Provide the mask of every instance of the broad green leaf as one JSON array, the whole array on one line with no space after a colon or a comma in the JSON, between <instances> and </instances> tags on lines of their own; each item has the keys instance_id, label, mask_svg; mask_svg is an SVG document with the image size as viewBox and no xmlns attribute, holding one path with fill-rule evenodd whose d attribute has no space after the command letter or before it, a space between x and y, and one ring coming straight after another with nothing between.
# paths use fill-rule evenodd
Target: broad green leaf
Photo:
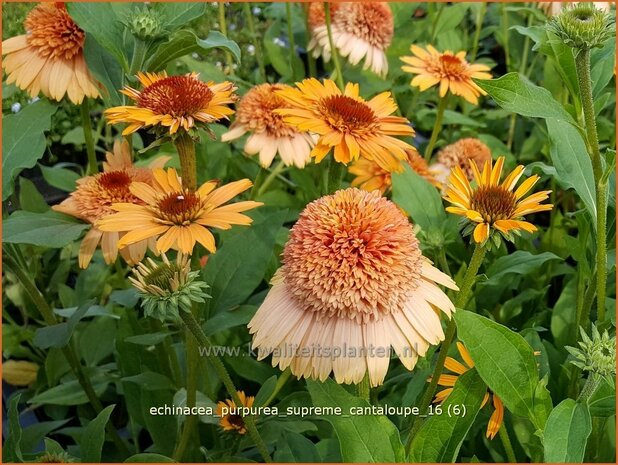
<instances>
[{"instance_id":1,"label":"broad green leaf","mask_svg":"<svg viewBox=\"0 0 618 465\"><path fill-rule=\"evenodd\" d=\"M220 313L209 319L205 324L203 329L207 336L213 335L221 331L234 327L247 324L255 313L257 309L254 305L241 305L239 307Z\"/></svg>"},{"instance_id":2,"label":"broad green leaf","mask_svg":"<svg viewBox=\"0 0 618 465\"><path fill-rule=\"evenodd\" d=\"M281 436L273 458L276 462L287 463L318 463L322 461L316 445L309 439L300 434L288 431Z\"/></svg>"},{"instance_id":3,"label":"broad green leaf","mask_svg":"<svg viewBox=\"0 0 618 465\"><path fill-rule=\"evenodd\" d=\"M569 123L561 119L549 118L546 121L551 144L550 151L553 165L555 166L558 180L564 187L574 189L582 200L593 220L592 224L596 224L596 207L594 178L591 161L584 141L577 130Z\"/></svg>"},{"instance_id":4,"label":"broad green leaf","mask_svg":"<svg viewBox=\"0 0 618 465\"><path fill-rule=\"evenodd\" d=\"M594 393L590 397L588 401L588 406L591 416L602 417L608 417L616 415L616 389L615 382L612 384L606 381L602 381L600 385Z\"/></svg>"},{"instance_id":5,"label":"broad green leaf","mask_svg":"<svg viewBox=\"0 0 618 465\"><path fill-rule=\"evenodd\" d=\"M465 310L460 310L455 313L458 335L469 351L479 374L492 391L502 399L506 407L513 413L530 418L534 422L536 421L533 408L533 399L539 379L533 350L522 336L489 319Z\"/></svg>"},{"instance_id":6,"label":"broad green leaf","mask_svg":"<svg viewBox=\"0 0 618 465\"><path fill-rule=\"evenodd\" d=\"M545 461L549 463L579 463L583 461L587 440L592 430L591 418L587 406L572 399L564 399L552 412L547 422L544 432Z\"/></svg>"},{"instance_id":7,"label":"broad green leaf","mask_svg":"<svg viewBox=\"0 0 618 465\"><path fill-rule=\"evenodd\" d=\"M415 462L451 463L456 461L461 446L480 409L484 397L487 391L487 387L476 371L472 369L460 376L455 384L454 389L445 402L441 405L442 413L431 416L424 422L414 438L412 443L410 461ZM457 415L453 413L453 409L460 409ZM465 414L462 413L465 407Z\"/></svg>"},{"instance_id":8,"label":"broad green leaf","mask_svg":"<svg viewBox=\"0 0 618 465\"><path fill-rule=\"evenodd\" d=\"M52 211L41 213L37 213L22 211L16 211L3 221L2 226L4 243L29 244L43 246L51 248L60 248L79 238L83 231L91 226L90 225L79 221L73 217Z\"/></svg>"},{"instance_id":9,"label":"broad green leaf","mask_svg":"<svg viewBox=\"0 0 618 465\"><path fill-rule=\"evenodd\" d=\"M18 408L21 394L17 393L11 397L8 408L8 422L9 432L3 445L2 456L4 463L13 462L23 462L21 448L22 430L19 418L20 414Z\"/></svg>"},{"instance_id":10,"label":"broad green leaf","mask_svg":"<svg viewBox=\"0 0 618 465\"><path fill-rule=\"evenodd\" d=\"M261 282L273 252L276 237L287 214L286 210L257 214L259 218L250 227L242 228L237 228L237 232L227 237L216 253L210 256L206 266L203 271L205 282L210 285L209 294L213 297L207 301L214 314L244 302Z\"/></svg>"},{"instance_id":11,"label":"broad green leaf","mask_svg":"<svg viewBox=\"0 0 618 465\"><path fill-rule=\"evenodd\" d=\"M175 387L172 381L167 377L161 374L151 371L147 371L133 376L122 378L121 381L126 382L135 383L139 385L141 389L150 391L163 390L174 390Z\"/></svg>"},{"instance_id":12,"label":"broad green leaf","mask_svg":"<svg viewBox=\"0 0 618 465\"><path fill-rule=\"evenodd\" d=\"M605 88L614 75L614 73L616 62L616 40L614 38L607 41L602 48L591 50L591 75L593 86L593 95L596 99Z\"/></svg>"},{"instance_id":13,"label":"broad green leaf","mask_svg":"<svg viewBox=\"0 0 618 465\"><path fill-rule=\"evenodd\" d=\"M32 181L24 177L20 177L19 186L19 200L20 208L26 211L37 213L43 213L51 209Z\"/></svg>"},{"instance_id":14,"label":"broad green leaf","mask_svg":"<svg viewBox=\"0 0 618 465\"><path fill-rule=\"evenodd\" d=\"M45 181L50 185L66 192L73 192L76 187L76 182L80 177L80 175L74 171L65 168L57 167L50 167L42 165L39 165Z\"/></svg>"},{"instance_id":15,"label":"broad green leaf","mask_svg":"<svg viewBox=\"0 0 618 465\"><path fill-rule=\"evenodd\" d=\"M404 451L398 431L386 416L374 415L348 415L351 408L368 406L367 402L350 394L341 386L337 384L331 379L327 379L324 383L313 381L307 381L307 387L315 406L330 407L336 406L342 409L342 416L323 416L325 420L331 423L339 440L343 462L403 462L405 458Z\"/></svg>"},{"instance_id":16,"label":"broad green leaf","mask_svg":"<svg viewBox=\"0 0 618 465\"><path fill-rule=\"evenodd\" d=\"M514 112L523 116L531 117L550 118L557 118L574 123L573 119L567 111L554 99L549 91L533 84L523 76L517 73L509 73L499 78L490 80L474 80L477 84L491 96L498 105L508 111Z\"/></svg>"},{"instance_id":17,"label":"broad green leaf","mask_svg":"<svg viewBox=\"0 0 618 465\"><path fill-rule=\"evenodd\" d=\"M229 39L224 35L217 31L211 31L206 39L198 39L197 44L204 50L215 48L222 48L227 50L233 55L237 62L240 62L241 58L241 52L239 47L236 42Z\"/></svg>"},{"instance_id":18,"label":"broad green leaf","mask_svg":"<svg viewBox=\"0 0 618 465\"><path fill-rule=\"evenodd\" d=\"M49 389L31 398L28 403L37 405L40 404L63 405L79 405L86 404L90 402L83 389L77 380L72 380ZM110 381L110 376L106 373L100 373L90 377L95 392L99 397L104 393Z\"/></svg>"},{"instance_id":19,"label":"broad green leaf","mask_svg":"<svg viewBox=\"0 0 618 465\"><path fill-rule=\"evenodd\" d=\"M86 34L86 39L84 45L84 55L88 68L93 75L106 89L101 94L106 106L116 106L121 104L123 98L119 92L123 88L124 82L124 72L122 66L112 54L99 44L91 34Z\"/></svg>"},{"instance_id":20,"label":"broad green leaf","mask_svg":"<svg viewBox=\"0 0 618 465\"><path fill-rule=\"evenodd\" d=\"M447 6L445 5L442 12L437 18L433 31L434 37L444 32L451 31L457 28L464 19L470 4L464 3L459 4L454 4Z\"/></svg>"},{"instance_id":21,"label":"broad green leaf","mask_svg":"<svg viewBox=\"0 0 618 465\"><path fill-rule=\"evenodd\" d=\"M22 436L20 444L21 448L25 451L30 451L35 450L40 442L51 432L63 426L69 422L71 418L53 421L44 421L36 423L26 427L22 431Z\"/></svg>"},{"instance_id":22,"label":"broad green leaf","mask_svg":"<svg viewBox=\"0 0 618 465\"><path fill-rule=\"evenodd\" d=\"M550 326L551 332L558 346L568 345L578 333L578 325L576 322L576 316L577 278L573 278L564 285L558 298L552 310Z\"/></svg>"},{"instance_id":23,"label":"broad green leaf","mask_svg":"<svg viewBox=\"0 0 618 465\"><path fill-rule=\"evenodd\" d=\"M168 3L155 3L153 7L165 16L164 23L166 27L173 28L177 28L185 25L192 20L197 18L203 15L206 7L205 3L187 2L170 2Z\"/></svg>"},{"instance_id":24,"label":"broad green leaf","mask_svg":"<svg viewBox=\"0 0 618 465\"><path fill-rule=\"evenodd\" d=\"M439 191L433 186L408 166L406 165L403 173L392 173L393 197L393 201L410 215L414 223L418 224L427 234L443 237L442 228L445 223L447 218L442 202Z\"/></svg>"},{"instance_id":25,"label":"broad green leaf","mask_svg":"<svg viewBox=\"0 0 618 465\"><path fill-rule=\"evenodd\" d=\"M545 263L551 260L560 260L560 258L554 254L549 252L534 255L526 251L516 251L508 255L499 258L487 269L486 273L488 280L481 284L484 286L492 286L504 283L505 277L510 274L527 275L537 269Z\"/></svg>"},{"instance_id":26,"label":"broad green leaf","mask_svg":"<svg viewBox=\"0 0 618 465\"><path fill-rule=\"evenodd\" d=\"M55 348L60 348L67 345L78 322L84 317L86 313L93 304L93 301L88 301L80 306L72 316L65 322L50 326L46 326L36 329L34 337L33 344L42 349Z\"/></svg>"},{"instance_id":27,"label":"broad green leaf","mask_svg":"<svg viewBox=\"0 0 618 465\"><path fill-rule=\"evenodd\" d=\"M157 333L152 333L146 334L127 337L124 342L140 345L149 346L155 345L161 342L172 334L168 332L159 332Z\"/></svg>"},{"instance_id":28,"label":"broad green leaf","mask_svg":"<svg viewBox=\"0 0 618 465\"><path fill-rule=\"evenodd\" d=\"M79 442L80 446L82 462L92 462L97 463L101 462L101 453L105 437L105 427L113 410L116 405L109 405L100 412L97 417L88 423L84 430Z\"/></svg>"},{"instance_id":29,"label":"broad green leaf","mask_svg":"<svg viewBox=\"0 0 618 465\"><path fill-rule=\"evenodd\" d=\"M133 455L125 460L124 463L174 463L174 460L166 456L160 454L152 453L142 453Z\"/></svg>"},{"instance_id":30,"label":"broad green leaf","mask_svg":"<svg viewBox=\"0 0 618 465\"><path fill-rule=\"evenodd\" d=\"M57 111L57 106L45 100L41 100L33 104L27 106L17 113L3 116L2 135L2 200L6 200L13 191L13 180L24 168L32 168L43 155L46 147L45 131L49 131L51 124L51 116Z\"/></svg>"}]
</instances>

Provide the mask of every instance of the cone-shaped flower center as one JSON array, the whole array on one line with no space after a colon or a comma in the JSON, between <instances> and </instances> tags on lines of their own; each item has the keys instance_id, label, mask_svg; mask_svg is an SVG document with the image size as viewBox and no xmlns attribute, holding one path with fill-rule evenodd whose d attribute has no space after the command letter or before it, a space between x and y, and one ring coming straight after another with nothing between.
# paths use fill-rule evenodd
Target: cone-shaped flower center
<instances>
[{"instance_id":1,"label":"cone-shaped flower center","mask_svg":"<svg viewBox=\"0 0 618 465\"><path fill-rule=\"evenodd\" d=\"M143 108L149 109L157 114L164 114L178 117L185 116L191 116L207 106L212 99L214 94L207 84L201 81L197 77L191 76L170 76L159 80L144 88L137 100L137 106Z\"/></svg>"},{"instance_id":2,"label":"cone-shaped flower center","mask_svg":"<svg viewBox=\"0 0 618 465\"><path fill-rule=\"evenodd\" d=\"M160 218L164 222L168 222L175 225L183 225L191 222L200 215L205 205L199 195L193 192L187 190L183 192L174 192L167 194L160 199L157 204L157 208Z\"/></svg>"},{"instance_id":3,"label":"cone-shaped flower center","mask_svg":"<svg viewBox=\"0 0 618 465\"><path fill-rule=\"evenodd\" d=\"M319 106L320 110L328 119L329 124L334 128L342 132L352 132L362 130L368 130L376 125L376 116L373 110L369 106L364 103L347 96L341 95L337 95L324 98L320 101Z\"/></svg>"},{"instance_id":4,"label":"cone-shaped flower center","mask_svg":"<svg viewBox=\"0 0 618 465\"><path fill-rule=\"evenodd\" d=\"M25 22L25 27L28 32L28 42L31 46L36 47L38 54L43 57L71 59L81 51L84 42L85 34L70 17L63 4L40 4L30 12Z\"/></svg>"},{"instance_id":5,"label":"cone-shaped flower center","mask_svg":"<svg viewBox=\"0 0 618 465\"><path fill-rule=\"evenodd\" d=\"M130 176L124 171L117 170L119 171L112 171L103 173L98 176L97 179L100 185L105 189L112 190L116 190L127 189L132 181Z\"/></svg>"},{"instance_id":6,"label":"cone-shaped flower center","mask_svg":"<svg viewBox=\"0 0 618 465\"><path fill-rule=\"evenodd\" d=\"M491 223L498 220L511 218L516 208L516 199L514 193L500 186L481 186L472 193L471 204L472 209L480 213L484 220Z\"/></svg>"},{"instance_id":7,"label":"cone-shaped flower center","mask_svg":"<svg viewBox=\"0 0 618 465\"><path fill-rule=\"evenodd\" d=\"M150 285L154 285L164 290L172 292L175 290L170 288L170 282L181 274L183 270L175 263L170 262L169 264L162 264L157 267L152 269L152 271L143 278L145 284Z\"/></svg>"},{"instance_id":8,"label":"cone-shaped flower center","mask_svg":"<svg viewBox=\"0 0 618 465\"><path fill-rule=\"evenodd\" d=\"M439 59L440 61L440 71L443 77L447 77L450 79L456 79L460 78L464 76L465 68L461 59L454 55L446 54L442 54Z\"/></svg>"}]
</instances>

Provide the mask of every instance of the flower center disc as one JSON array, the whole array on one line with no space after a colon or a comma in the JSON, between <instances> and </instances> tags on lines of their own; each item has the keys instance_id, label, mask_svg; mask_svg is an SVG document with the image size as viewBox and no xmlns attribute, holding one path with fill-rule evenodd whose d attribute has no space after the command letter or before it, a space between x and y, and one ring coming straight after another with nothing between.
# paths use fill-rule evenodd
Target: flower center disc
<instances>
[{"instance_id":1,"label":"flower center disc","mask_svg":"<svg viewBox=\"0 0 618 465\"><path fill-rule=\"evenodd\" d=\"M101 187L108 190L116 190L127 189L132 181L130 177L126 172L122 171L113 171L100 174L97 179Z\"/></svg>"},{"instance_id":2,"label":"flower center disc","mask_svg":"<svg viewBox=\"0 0 618 465\"><path fill-rule=\"evenodd\" d=\"M446 54L442 54L439 59L440 61L440 70L443 77L447 77L452 80L462 78L465 70L462 62L459 58L453 55Z\"/></svg>"},{"instance_id":3,"label":"flower center disc","mask_svg":"<svg viewBox=\"0 0 618 465\"><path fill-rule=\"evenodd\" d=\"M341 95L327 97L321 100L318 105L321 111L327 118L330 125L335 129L342 132L352 132L362 130L367 130L376 124L376 116L373 110L369 106L350 97Z\"/></svg>"},{"instance_id":4,"label":"flower center disc","mask_svg":"<svg viewBox=\"0 0 618 465\"><path fill-rule=\"evenodd\" d=\"M480 213L484 220L490 222L511 218L516 206L516 201L514 193L507 190L499 186L480 186L473 194L471 200L471 205L472 209Z\"/></svg>"},{"instance_id":5,"label":"flower center disc","mask_svg":"<svg viewBox=\"0 0 618 465\"><path fill-rule=\"evenodd\" d=\"M282 116L273 112L274 110L286 107L286 103L283 98L278 96L274 91L285 89L287 86L280 84L263 84L255 87L246 94L239 105L237 112L237 120L242 124L254 131L265 131L270 135L277 137L287 137L292 136L297 133L294 128L284 122Z\"/></svg>"},{"instance_id":6,"label":"flower center disc","mask_svg":"<svg viewBox=\"0 0 618 465\"><path fill-rule=\"evenodd\" d=\"M166 195L160 199L157 205L159 213L162 219L176 225L185 225L195 219L200 213L203 207L203 203L199 196L193 192L186 191L184 192L174 192Z\"/></svg>"},{"instance_id":7,"label":"flower center disc","mask_svg":"<svg viewBox=\"0 0 618 465\"><path fill-rule=\"evenodd\" d=\"M144 88L137 101L138 107L146 108L157 114L161 114L170 115L176 117L191 116L198 112L207 106L213 98L214 94L207 84L194 77L188 76L170 76L162 79Z\"/></svg>"},{"instance_id":8,"label":"flower center disc","mask_svg":"<svg viewBox=\"0 0 618 465\"><path fill-rule=\"evenodd\" d=\"M30 45L36 48L39 55L43 57L59 58L69 60L79 53L82 49L85 37L84 33L71 18L62 4L40 4L30 12L25 22L25 27L28 32L27 40Z\"/></svg>"}]
</instances>

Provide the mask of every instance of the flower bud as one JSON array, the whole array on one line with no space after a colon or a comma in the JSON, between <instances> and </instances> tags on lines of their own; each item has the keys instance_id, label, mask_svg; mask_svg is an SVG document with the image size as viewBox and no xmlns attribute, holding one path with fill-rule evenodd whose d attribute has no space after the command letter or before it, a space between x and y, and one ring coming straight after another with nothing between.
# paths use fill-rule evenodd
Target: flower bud
<instances>
[{"instance_id":1,"label":"flower bud","mask_svg":"<svg viewBox=\"0 0 618 465\"><path fill-rule=\"evenodd\" d=\"M610 337L607 331L602 334L600 334L597 328L593 326L592 331L592 337L590 337L580 328L582 339L579 343L580 348L569 347L565 347L574 358L571 363L585 371L601 376L611 381L616 376L616 340L615 336Z\"/></svg>"},{"instance_id":2,"label":"flower bud","mask_svg":"<svg viewBox=\"0 0 618 465\"><path fill-rule=\"evenodd\" d=\"M614 34L614 21L611 15L599 9L592 3L581 3L573 7L566 8L558 15L553 18L549 24L549 28L563 41L570 47L582 50L600 47Z\"/></svg>"},{"instance_id":3,"label":"flower bud","mask_svg":"<svg viewBox=\"0 0 618 465\"><path fill-rule=\"evenodd\" d=\"M2 364L2 379L9 384L16 386L28 386L36 381L39 366L33 362L25 361L8 360Z\"/></svg>"},{"instance_id":4,"label":"flower bud","mask_svg":"<svg viewBox=\"0 0 618 465\"><path fill-rule=\"evenodd\" d=\"M144 9L135 13L130 20L129 25L132 34L139 39L146 41L157 39L165 35L161 20L155 12L148 9Z\"/></svg>"}]
</instances>

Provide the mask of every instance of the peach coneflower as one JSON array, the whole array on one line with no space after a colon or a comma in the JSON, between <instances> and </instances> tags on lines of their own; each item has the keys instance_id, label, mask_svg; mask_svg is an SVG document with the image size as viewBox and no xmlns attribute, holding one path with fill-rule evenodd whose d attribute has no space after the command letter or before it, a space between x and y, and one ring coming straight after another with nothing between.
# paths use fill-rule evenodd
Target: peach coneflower
<instances>
[{"instance_id":1,"label":"peach coneflower","mask_svg":"<svg viewBox=\"0 0 618 465\"><path fill-rule=\"evenodd\" d=\"M490 148L478 139L474 138L464 138L443 148L438 154L437 159L437 163L431 165L430 170L432 173L441 184L446 184L449 175L451 171L455 166L459 166L466 176L469 181L473 181L473 171L469 162L473 161L479 170L483 168L484 164L492 159Z\"/></svg>"},{"instance_id":2,"label":"peach coneflower","mask_svg":"<svg viewBox=\"0 0 618 465\"><path fill-rule=\"evenodd\" d=\"M461 343L457 341L456 345L459 353L464 363L462 363L451 357L446 357L444 368L456 374L443 374L439 376L438 385L447 387L436 394L434 401L441 403L445 401L452 392L458 377L474 367L475 365L466 347ZM486 438L493 439L498 432L503 422L504 414L504 407L500 398L495 394L488 390L485 395L481 405L481 409L486 405L491 397L494 409L489 421L486 432Z\"/></svg>"},{"instance_id":3,"label":"peach coneflower","mask_svg":"<svg viewBox=\"0 0 618 465\"><path fill-rule=\"evenodd\" d=\"M410 49L414 56L404 56L400 58L406 65L402 66L402 70L418 75L411 80L411 86L416 86L423 91L439 83L439 97L444 97L448 91L455 95L461 96L470 103L477 104L479 95L486 94L471 78L486 79L491 79L490 69L487 65L479 64L471 64L467 62L463 51L456 53L449 51L442 53L436 50L433 46L429 45L425 49L413 44Z\"/></svg>"},{"instance_id":4,"label":"peach coneflower","mask_svg":"<svg viewBox=\"0 0 618 465\"><path fill-rule=\"evenodd\" d=\"M367 101L360 96L358 84L347 83L343 93L333 81L327 79L322 83L316 79L310 78L296 84L296 88L286 89L276 92L292 106L275 112L284 115L284 121L294 126L299 130L317 134L319 138L311 153L318 163L333 149L335 161L346 164L361 157L369 158L388 171L397 171L402 169L400 160L406 160L406 149L414 149L410 145L392 136L414 136L414 131L405 118L391 115L397 110L397 106L389 92L382 93Z\"/></svg>"},{"instance_id":5,"label":"peach coneflower","mask_svg":"<svg viewBox=\"0 0 618 465\"><path fill-rule=\"evenodd\" d=\"M258 349L258 360L272 354L272 364L284 371L288 366L295 376L325 380L332 371L338 383L359 383L367 372L371 386L380 385L387 374L391 345L406 368L412 370L419 356L424 356L430 344L436 344L444 338L439 315L440 311L449 315L456 309L437 283L456 290L454 281L434 267L422 254L411 224L397 206L378 193L349 188L318 199L307 206L292 229L283 253L283 264L272 280L273 287L247 327L254 336L252 346Z\"/></svg>"},{"instance_id":6,"label":"peach coneflower","mask_svg":"<svg viewBox=\"0 0 618 465\"><path fill-rule=\"evenodd\" d=\"M223 430L229 432L236 432L241 435L245 435L247 431L242 413L238 412L238 408L252 408L254 401L254 397L245 395L244 391L237 391L237 394L242 404L241 406L237 406L233 399L229 399L217 402L216 415L220 417L219 423Z\"/></svg>"},{"instance_id":7,"label":"peach coneflower","mask_svg":"<svg viewBox=\"0 0 618 465\"><path fill-rule=\"evenodd\" d=\"M73 103L80 104L85 97L97 98L99 94L96 81L92 77L86 65L83 53L85 34L70 17L63 3L40 3L30 11L24 23L27 34L10 38L2 42L2 65L8 76L7 83L14 83L19 88L28 92L31 97L36 97L41 91L46 97L59 101L66 95Z\"/></svg>"},{"instance_id":8,"label":"peach coneflower","mask_svg":"<svg viewBox=\"0 0 618 465\"><path fill-rule=\"evenodd\" d=\"M143 203L114 203L111 208L117 212L100 220L97 225L100 230L114 232L126 232L119 242L118 247L122 247L136 243L145 239L156 238L156 250L161 254L172 248L186 254L191 254L197 241L213 254L216 249L214 237L207 227L230 229L232 225L248 225L252 222L251 218L240 213L262 205L260 202L244 201L228 205L222 205L251 186L252 182L246 179L230 183L218 188L216 181L207 182L194 191L182 187L180 180L174 168L153 170L155 182L151 185L144 183L133 183L130 187L130 192Z\"/></svg>"},{"instance_id":9,"label":"peach coneflower","mask_svg":"<svg viewBox=\"0 0 618 465\"><path fill-rule=\"evenodd\" d=\"M118 242L121 235L116 231L105 232L96 225L97 221L114 213L112 207L113 203L124 202L138 204L143 202L130 191L131 183L138 182L148 185L154 181L151 169L162 167L170 157L160 157L151 163L149 168L140 168L133 165L131 159L131 152L127 142L118 140L114 142L113 152L107 152L107 162L103 163L104 172L82 178L77 181L77 188L69 197L59 204L51 207L52 209L81 219L93 225L84 237L80 245L78 261L81 268L86 268L90 262L96 249L100 243L104 259L107 264L115 262L119 249ZM132 266L142 260L147 249L148 241L139 241L130 246L120 250L120 255Z\"/></svg>"},{"instance_id":10,"label":"peach coneflower","mask_svg":"<svg viewBox=\"0 0 618 465\"><path fill-rule=\"evenodd\" d=\"M469 162L474 174L476 186L472 187L465 174L458 166L454 168L448 180L448 186L444 198L452 204L447 211L464 217L467 223L463 234L473 233L474 242L483 243L492 236L495 231L499 232L505 239L513 241L512 233L519 234L521 230L534 233L537 229L535 225L521 219L528 214L543 211L552 210L553 204L539 204L548 198L550 191L541 191L524 198L540 178L536 174L526 179L515 191L514 189L524 170L524 166L520 165L507 176L502 183L499 183L505 158L499 157L492 169L492 161L486 162L481 173L474 162Z\"/></svg>"},{"instance_id":11,"label":"peach coneflower","mask_svg":"<svg viewBox=\"0 0 618 465\"><path fill-rule=\"evenodd\" d=\"M201 126L226 118L235 112L226 105L233 103L236 98L234 92L236 88L229 82L217 83L200 81L198 72L177 76L168 76L165 71L160 73L138 73L137 78L144 88L140 91L128 86L121 91L135 102L135 106L121 106L109 108L104 112L109 124L125 123L129 125L123 130L123 135L130 134L142 128L151 127L164 133L175 134L180 129L189 131L196 126Z\"/></svg>"},{"instance_id":12,"label":"peach coneflower","mask_svg":"<svg viewBox=\"0 0 618 465\"><path fill-rule=\"evenodd\" d=\"M309 135L300 132L294 127L284 122L282 116L273 111L287 106L285 100L275 92L291 87L284 84L270 84L266 83L254 87L242 98L237 107L236 118L229 131L222 135L221 140L225 142L239 138L247 132L251 133L246 142L244 149L247 154L252 155L259 153L260 165L266 168L270 166L277 152L286 166L294 165L302 169L311 158L310 153L314 142Z\"/></svg>"},{"instance_id":13,"label":"peach coneflower","mask_svg":"<svg viewBox=\"0 0 618 465\"><path fill-rule=\"evenodd\" d=\"M390 190L392 185L391 173L385 170L373 161L365 158L362 158L352 163L348 171L356 176L351 184L354 187L359 187L364 190L369 191L378 190L383 194ZM407 150L407 163L418 174L437 187L439 185L433 176L426 161L420 156L416 150Z\"/></svg>"},{"instance_id":14,"label":"peach coneflower","mask_svg":"<svg viewBox=\"0 0 618 465\"><path fill-rule=\"evenodd\" d=\"M385 76L388 71L388 61L385 53L392 41L394 29L393 17L390 7L387 3L375 2L334 2L330 4L331 18L331 29L333 42L339 54L347 58L352 65L356 65L364 58L363 69L368 69L381 76ZM325 61L329 61L331 57L331 52L324 12L324 2L311 2L309 9L309 16L308 20L311 36L308 48L316 58L321 55Z\"/></svg>"},{"instance_id":15,"label":"peach coneflower","mask_svg":"<svg viewBox=\"0 0 618 465\"><path fill-rule=\"evenodd\" d=\"M568 2L557 1L553 2L539 2L538 7L549 17L558 15L564 8L581 3L589 3L587 2ZM591 2L596 8L602 11L607 12L611 12L611 2Z\"/></svg>"}]
</instances>

